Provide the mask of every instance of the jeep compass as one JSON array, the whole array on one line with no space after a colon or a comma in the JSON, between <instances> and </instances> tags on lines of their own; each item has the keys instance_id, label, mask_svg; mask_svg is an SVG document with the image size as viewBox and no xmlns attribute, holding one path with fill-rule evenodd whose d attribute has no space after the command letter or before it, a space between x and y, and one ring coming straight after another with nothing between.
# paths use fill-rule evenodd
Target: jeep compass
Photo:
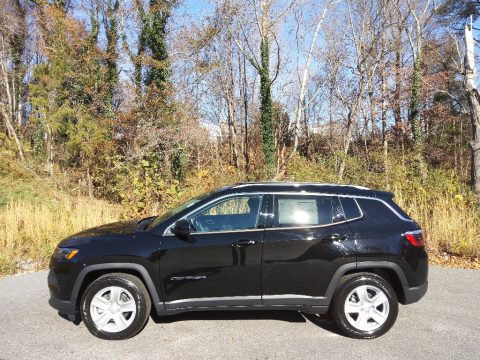
<instances>
[{"instance_id":1,"label":"jeep compass","mask_svg":"<svg viewBox=\"0 0 480 360\"><path fill-rule=\"evenodd\" d=\"M115 223L83 231L61 241L51 259L48 279L50 305L73 320L80 317L92 335L105 339L125 339L136 335L144 326L152 310L161 316L190 311L215 310L290 310L314 314L329 314L340 329L349 336L356 338L374 338L386 333L395 322L398 312L398 304L408 304L418 301L427 291L428 261L421 229L393 200L393 193L346 185L297 183L244 183L222 188L190 200L166 214L137 221Z\"/></svg>"}]
</instances>

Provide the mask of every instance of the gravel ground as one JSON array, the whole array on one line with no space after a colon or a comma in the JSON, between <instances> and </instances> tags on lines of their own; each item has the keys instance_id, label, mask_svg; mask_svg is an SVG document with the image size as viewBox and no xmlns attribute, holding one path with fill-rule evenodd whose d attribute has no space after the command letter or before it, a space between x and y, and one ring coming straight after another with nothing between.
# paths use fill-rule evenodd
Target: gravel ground
<instances>
[{"instance_id":1,"label":"gravel ground","mask_svg":"<svg viewBox=\"0 0 480 360\"><path fill-rule=\"evenodd\" d=\"M124 341L102 341L92 336L82 324L76 325L62 318L48 305L47 272L17 275L0 281L0 359L156 359L327 359L389 359L480 359L480 271L431 267L427 295L418 303L407 306L401 306L397 322L388 334L374 340L355 340L339 335L333 324L326 318L285 311L267 311L210 312L183 314L157 319L150 319L144 330L134 338Z\"/></svg>"}]
</instances>

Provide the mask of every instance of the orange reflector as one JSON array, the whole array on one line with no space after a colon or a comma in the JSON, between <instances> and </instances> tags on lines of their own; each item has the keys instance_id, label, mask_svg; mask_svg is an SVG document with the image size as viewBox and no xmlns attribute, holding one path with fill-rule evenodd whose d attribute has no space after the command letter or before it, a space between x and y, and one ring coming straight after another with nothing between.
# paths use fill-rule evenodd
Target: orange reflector
<instances>
[{"instance_id":1,"label":"orange reflector","mask_svg":"<svg viewBox=\"0 0 480 360\"><path fill-rule=\"evenodd\" d=\"M78 250L72 250L68 255L66 258L69 260L73 258L78 252Z\"/></svg>"}]
</instances>

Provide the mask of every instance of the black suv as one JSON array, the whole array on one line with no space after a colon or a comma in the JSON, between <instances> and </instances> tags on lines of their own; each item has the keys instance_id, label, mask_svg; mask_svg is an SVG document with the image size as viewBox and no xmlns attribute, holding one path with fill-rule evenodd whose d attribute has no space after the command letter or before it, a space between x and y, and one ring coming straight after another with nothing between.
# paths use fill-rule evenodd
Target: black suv
<instances>
[{"instance_id":1,"label":"black suv","mask_svg":"<svg viewBox=\"0 0 480 360\"><path fill-rule=\"evenodd\" d=\"M109 224L81 232L62 241L51 258L48 282L52 306L73 320L80 316L91 333L103 339L124 339L135 335L144 327L152 307L159 316L199 310L292 310L315 314L329 313L339 328L348 335L357 338L374 338L387 332L396 320L399 303L408 304L418 301L427 291L428 260L420 227L393 202L393 194L361 187L325 184L288 183L245 183L223 188L191 200L164 215L136 221Z\"/></svg>"}]
</instances>

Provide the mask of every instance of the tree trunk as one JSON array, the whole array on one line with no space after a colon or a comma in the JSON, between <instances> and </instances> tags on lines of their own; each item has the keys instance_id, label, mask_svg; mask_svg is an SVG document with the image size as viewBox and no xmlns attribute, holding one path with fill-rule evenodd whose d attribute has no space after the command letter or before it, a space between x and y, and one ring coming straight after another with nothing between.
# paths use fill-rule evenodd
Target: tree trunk
<instances>
[{"instance_id":1,"label":"tree trunk","mask_svg":"<svg viewBox=\"0 0 480 360\"><path fill-rule=\"evenodd\" d=\"M228 117L228 132L230 152L231 163L235 168L239 168L238 152L237 147L237 138L235 122L236 123L235 105L233 97L233 93L229 92L227 99Z\"/></svg>"},{"instance_id":2,"label":"tree trunk","mask_svg":"<svg viewBox=\"0 0 480 360\"><path fill-rule=\"evenodd\" d=\"M247 58L243 57L243 61L241 64L240 71L242 79L242 92L243 104L244 116L243 123L244 127L243 136L244 134L243 143L243 152L245 164L245 170L247 174L250 169L249 145L248 140L248 88L246 68L246 59Z\"/></svg>"},{"instance_id":3,"label":"tree trunk","mask_svg":"<svg viewBox=\"0 0 480 360\"><path fill-rule=\"evenodd\" d=\"M401 121L401 93L402 89L401 66L401 58L402 44L400 39L400 35L398 35L398 40L396 41L395 60L395 85L394 100L395 98L394 107L394 111L395 125L397 129L400 125ZM402 29L399 29L399 33L401 33Z\"/></svg>"},{"instance_id":4,"label":"tree trunk","mask_svg":"<svg viewBox=\"0 0 480 360\"><path fill-rule=\"evenodd\" d=\"M259 71L260 79L260 92L261 100L260 113L261 111L260 119L262 134L263 153L264 153L267 171L271 177L275 172L275 164L276 166L275 155L276 150L275 147L274 130L275 131L273 119L272 101L271 88L272 82L270 78L270 48L269 43L270 23L269 12L272 4L271 1L262 0L261 6L262 10L261 25L261 37L260 52L261 62Z\"/></svg>"},{"instance_id":5,"label":"tree trunk","mask_svg":"<svg viewBox=\"0 0 480 360\"><path fill-rule=\"evenodd\" d=\"M53 140L53 136L50 125L48 123L45 118L45 123L44 123L47 134L47 140L46 138L47 144L47 161L48 169L50 176L54 176L54 157Z\"/></svg>"},{"instance_id":6,"label":"tree trunk","mask_svg":"<svg viewBox=\"0 0 480 360\"><path fill-rule=\"evenodd\" d=\"M367 86L364 76L361 76L360 81L358 93L354 102L350 105L349 110L347 117L347 127L345 137L344 135L343 153L339 169L337 176L339 181L343 180L344 173L346 165L347 156L349 151L353 136L353 127L356 119L360 112L362 101L364 94L365 87Z\"/></svg>"},{"instance_id":7,"label":"tree trunk","mask_svg":"<svg viewBox=\"0 0 480 360\"><path fill-rule=\"evenodd\" d=\"M402 75L401 71L402 67L402 55L403 51L402 38L402 34L404 30L402 23L400 19L401 15L402 14L398 13L398 18L392 20L398 23L395 27L395 34L394 32L395 40L395 89L394 96L395 102L393 106L393 111L395 119L395 126L398 131L399 126L402 121L402 106L401 102L402 86ZM398 0L397 1L397 7L398 5Z\"/></svg>"},{"instance_id":8,"label":"tree trunk","mask_svg":"<svg viewBox=\"0 0 480 360\"><path fill-rule=\"evenodd\" d=\"M376 100L374 96L374 92L373 77L372 75L369 84L368 94L370 109L371 134L370 138L373 140L375 137L377 131L376 128ZM367 123L367 131L368 129L368 121Z\"/></svg>"},{"instance_id":9,"label":"tree trunk","mask_svg":"<svg viewBox=\"0 0 480 360\"><path fill-rule=\"evenodd\" d=\"M15 0L14 3L15 12L17 16L18 23L18 31L13 36L11 43L13 81L12 79L13 106L16 119L12 124L16 122L17 129L21 129L22 125L22 110L23 104L26 98L26 87L24 84L24 79L27 69L24 64L23 59L25 52L27 36L26 5L22 5L21 0Z\"/></svg>"},{"instance_id":10,"label":"tree trunk","mask_svg":"<svg viewBox=\"0 0 480 360\"><path fill-rule=\"evenodd\" d=\"M387 116L386 103L386 89L385 68L385 64L383 64L381 71L381 99L382 97L381 104L381 112L382 134L383 153L384 157L384 166L385 176L387 180L387 187L388 185L388 152L387 129Z\"/></svg>"},{"instance_id":11,"label":"tree trunk","mask_svg":"<svg viewBox=\"0 0 480 360\"><path fill-rule=\"evenodd\" d=\"M272 175L275 169L275 152L274 131L274 127L272 113L271 81L269 71L269 45L268 34L265 33L262 37L261 42L261 63L260 80L261 84L260 88L261 96L261 115L260 119L262 132L263 151L268 172Z\"/></svg>"},{"instance_id":12,"label":"tree trunk","mask_svg":"<svg viewBox=\"0 0 480 360\"><path fill-rule=\"evenodd\" d=\"M384 162L384 168L386 184L388 189L388 152L387 129L387 109L386 98L387 90L386 67L387 65L385 57L385 51L387 50L386 39L386 32L384 29L381 34L381 40L382 54L380 64L381 95L381 117L382 139ZM386 16L382 22L382 26L385 30L386 26ZM388 2L387 0L384 0L382 5L386 6Z\"/></svg>"},{"instance_id":13,"label":"tree trunk","mask_svg":"<svg viewBox=\"0 0 480 360\"><path fill-rule=\"evenodd\" d=\"M464 87L469 105L472 128L472 141L470 142L472 154L471 181L473 190L478 194L480 194L480 95L475 83L476 75L476 71L474 53L474 48L475 44L473 38L472 29L471 25L465 24L465 43L466 47L465 64L465 68Z\"/></svg>"},{"instance_id":14,"label":"tree trunk","mask_svg":"<svg viewBox=\"0 0 480 360\"><path fill-rule=\"evenodd\" d=\"M93 186L90 171L90 167L87 167L87 182L88 196L91 198L93 198Z\"/></svg>"},{"instance_id":15,"label":"tree trunk","mask_svg":"<svg viewBox=\"0 0 480 360\"><path fill-rule=\"evenodd\" d=\"M138 35L137 42L138 43L137 48L136 55L131 54L131 60L134 66L133 75L133 81L135 85L135 90L138 97L141 97L142 93L143 81L143 69L142 58L146 50L146 46L148 26L148 19L145 13L143 6L142 0L134 0L135 8L138 13L139 23Z\"/></svg>"},{"instance_id":16,"label":"tree trunk","mask_svg":"<svg viewBox=\"0 0 480 360\"><path fill-rule=\"evenodd\" d=\"M352 113L356 110L350 110L347 119L347 129L346 134L344 140L344 149L338 173L338 180L341 181L343 180L344 173L346 165L346 160L350 146L352 138L353 126L353 121L356 115L356 114Z\"/></svg>"},{"instance_id":17,"label":"tree trunk","mask_svg":"<svg viewBox=\"0 0 480 360\"><path fill-rule=\"evenodd\" d=\"M10 81L9 77L9 73L8 66L5 59L2 59L2 61L0 64L0 72L2 75L2 84L4 88L5 92L5 99L0 99L0 103L1 115L3 117L5 126L7 130L7 135L14 140L15 144L16 144L19 156L22 161L25 161L25 159L22 145L14 126L15 115L14 100L15 95L12 90L12 86L15 80ZM4 39L1 39L2 53L5 53L6 45L4 42Z\"/></svg>"},{"instance_id":18,"label":"tree trunk","mask_svg":"<svg viewBox=\"0 0 480 360\"><path fill-rule=\"evenodd\" d=\"M421 134L420 118L419 107L420 101L420 97L421 67L421 52L419 51L414 61L414 65L412 77L412 89L409 118L413 139L413 144L416 151L420 149L422 141Z\"/></svg>"},{"instance_id":19,"label":"tree trunk","mask_svg":"<svg viewBox=\"0 0 480 360\"><path fill-rule=\"evenodd\" d=\"M22 145L17 134L13 125L3 108L2 109L2 117L4 118L5 128L6 126L8 136L13 139L17 147L18 154L21 160L25 162L25 158Z\"/></svg>"},{"instance_id":20,"label":"tree trunk","mask_svg":"<svg viewBox=\"0 0 480 360\"><path fill-rule=\"evenodd\" d=\"M300 85L300 91L299 96L297 100L297 105L295 114L294 135L294 141L293 146L292 153L296 152L298 148L299 138L300 126L302 115L302 111L305 111L306 103L305 98L309 76L309 67L315 44L329 5L331 4L328 2L324 9L323 13L318 22L315 30L312 36L312 38L308 52L305 62L305 66L303 71L302 78Z\"/></svg>"},{"instance_id":21,"label":"tree trunk","mask_svg":"<svg viewBox=\"0 0 480 360\"><path fill-rule=\"evenodd\" d=\"M155 85L157 89L163 91L169 88L168 84L170 80L171 74L168 51L168 47L166 39L167 27L167 23L172 11L172 6L171 2L158 0L149 0L150 11L148 15L149 18L145 41L150 53L152 59L157 63L153 66L149 65L146 73L145 86Z\"/></svg>"},{"instance_id":22,"label":"tree trunk","mask_svg":"<svg viewBox=\"0 0 480 360\"><path fill-rule=\"evenodd\" d=\"M366 86L364 77L362 76L360 80L360 84L359 91L353 104L350 106L347 118L347 126L346 133L344 139L343 150L343 154L340 165L337 175L339 181L343 180L344 173L346 165L346 161L347 157L350 147L353 135L353 128L354 122L358 115L364 93L365 86Z\"/></svg>"},{"instance_id":23,"label":"tree trunk","mask_svg":"<svg viewBox=\"0 0 480 360\"><path fill-rule=\"evenodd\" d=\"M234 61L234 57L233 44L229 38L228 55L228 60L225 78L225 82L223 88L224 96L227 106L227 117L228 135L230 158L230 164L236 168L239 168L239 160L237 138L237 129L236 125L237 121L236 109L235 88Z\"/></svg>"},{"instance_id":24,"label":"tree trunk","mask_svg":"<svg viewBox=\"0 0 480 360\"><path fill-rule=\"evenodd\" d=\"M107 110L109 116L113 116L114 102L113 104L115 90L118 80L117 63L118 57L118 53L117 49L119 37L118 26L118 22L119 0L115 0L114 3L107 6L106 14L108 19L106 27L107 49L107 57L106 62L107 74L107 85L108 89L107 93L108 97L107 102Z\"/></svg>"}]
</instances>

